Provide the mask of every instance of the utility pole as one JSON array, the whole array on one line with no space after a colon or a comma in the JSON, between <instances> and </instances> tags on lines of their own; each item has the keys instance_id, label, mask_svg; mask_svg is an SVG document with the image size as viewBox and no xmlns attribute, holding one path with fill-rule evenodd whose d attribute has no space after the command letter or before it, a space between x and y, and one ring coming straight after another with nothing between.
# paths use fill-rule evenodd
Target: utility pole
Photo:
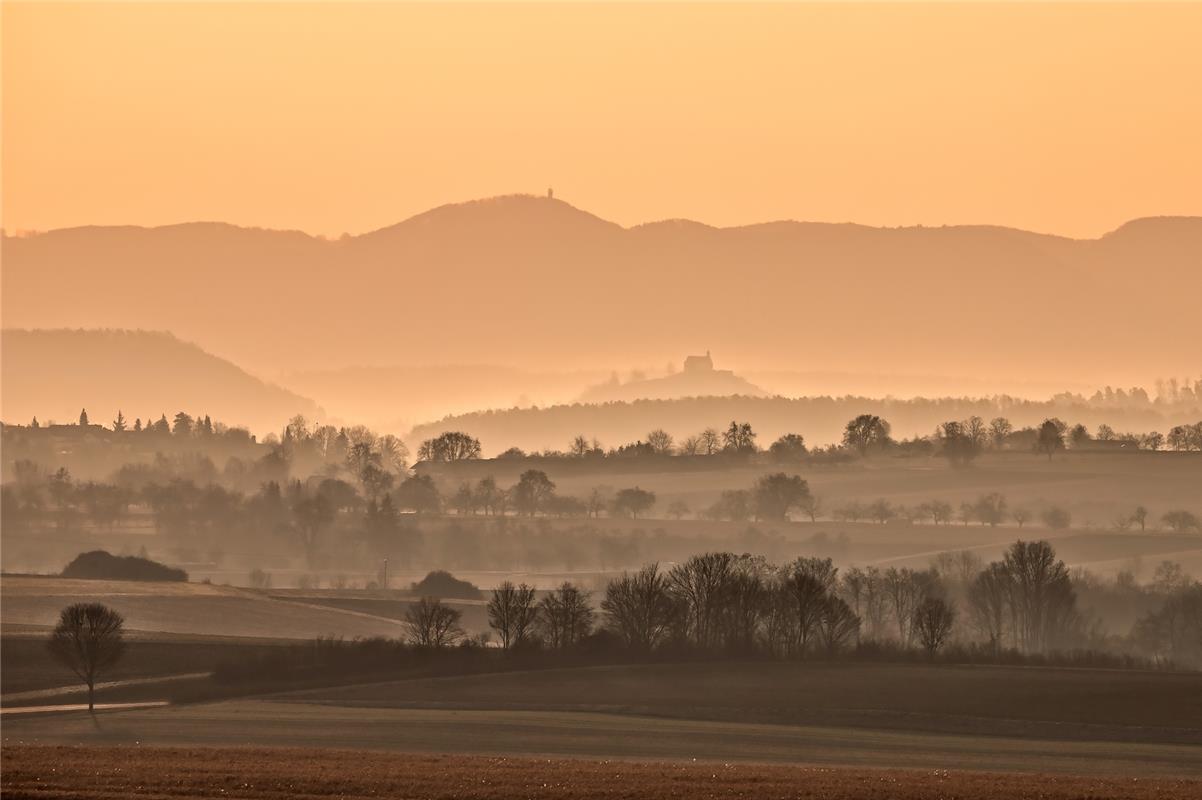
<instances>
[{"instance_id":1,"label":"utility pole","mask_svg":"<svg viewBox=\"0 0 1202 800\"><path fill-rule=\"evenodd\" d=\"M383 562L383 569L382 588L387 592L388 586L388 560L386 557Z\"/></svg>"}]
</instances>

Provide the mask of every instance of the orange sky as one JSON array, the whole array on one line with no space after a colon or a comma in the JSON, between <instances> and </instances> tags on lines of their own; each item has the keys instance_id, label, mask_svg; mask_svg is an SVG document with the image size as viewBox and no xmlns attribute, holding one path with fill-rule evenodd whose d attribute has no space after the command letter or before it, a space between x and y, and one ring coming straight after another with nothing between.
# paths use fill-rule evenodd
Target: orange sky
<instances>
[{"instance_id":1,"label":"orange sky","mask_svg":"<svg viewBox=\"0 0 1202 800\"><path fill-rule=\"evenodd\" d=\"M1202 4L665 5L339 4L3 4L3 226L9 231L98 223L155 224L204 219L334 234L375 229L440 203L554 186L558 196L623 225L674 216L724 225L783 218L891 224L987 222L1092 237L1136 216L1202 213Z\"/></svg>"}]
</instances>

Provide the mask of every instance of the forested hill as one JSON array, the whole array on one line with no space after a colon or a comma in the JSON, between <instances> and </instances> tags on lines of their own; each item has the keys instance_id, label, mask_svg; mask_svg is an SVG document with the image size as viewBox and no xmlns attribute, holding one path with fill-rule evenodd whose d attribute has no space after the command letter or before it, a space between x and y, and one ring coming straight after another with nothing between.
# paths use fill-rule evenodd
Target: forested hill
<instances>
[{"instance_id":1,"label":"forested hill","mask_svg":"<svg viewBox=\"0 0 1202 800\"><path fill-rule=\"evenodd\" d=\"M1197 423L1202 417L1202 402L1168 408L1151 404L1139 408L1098 408L1087 403L955 398L899 400L852 397L767 398L738 396L563 405L549 407L486 411L454 416L415 428L407 439L416 443L446 431L461 430L481 440L486 456L494 456L514 445L528 451L564 450L574 436L596 437L607 448L646 438L648 432L662 427L679 441L710 426L722 430L732 421L750 422L758 435L758 445L765 446L784 433L801 433L810 445L837 443L848 420L862 413L879 414L892 424L894 438L931 435L939 423L977 415L986 420L1005 415L1016 428L1035 425L1055 415L1072 424L1081 423L1093 430L1103 422L1120 432L1167 432L1173 425Z\"/></svg>"}]
</instances>

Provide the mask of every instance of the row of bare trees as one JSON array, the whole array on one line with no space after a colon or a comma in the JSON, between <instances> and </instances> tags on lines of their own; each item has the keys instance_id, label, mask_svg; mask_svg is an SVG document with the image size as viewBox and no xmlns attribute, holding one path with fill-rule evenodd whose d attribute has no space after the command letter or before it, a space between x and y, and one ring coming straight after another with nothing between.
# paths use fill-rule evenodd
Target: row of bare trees
<instances>
[{"instance_id":1,"label":"row of bare trees","mask_svg":"<svg viewBox=\"0 0 1202 800\"><path fill-rule=\"evenodd\" d=\"M666 647L729 654L759 653L779 658L802 658L815 653L832 657L867 640L893 642L904 648L920 647L932 655L954 638L986 644L996 654L1007 648L1027 653L1043 653L1072 646L1083 624L1068 571L1047 542L1016 542L999 562L984 566L968 557L958 577L932 569L853 567L841 573L829 559L802 558L783 565L773 565L761 557L723 552L702 553L666 570L654 563L609 581L600 606L602 628L632 651L649 652ZM587 594L568 582L538 602L534 588L506 583L494 591L488 606L489 621L505 649L539 643L558 648L576 644L591 633L594 619ZM960 583L967 624L961 624L953 584Z\"/></svg>"}]
</instances>

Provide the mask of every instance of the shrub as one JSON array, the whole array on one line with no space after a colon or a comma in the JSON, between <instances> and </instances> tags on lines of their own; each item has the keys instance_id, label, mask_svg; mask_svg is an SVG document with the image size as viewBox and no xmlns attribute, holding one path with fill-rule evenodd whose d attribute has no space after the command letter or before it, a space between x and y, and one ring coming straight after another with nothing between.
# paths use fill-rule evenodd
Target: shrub
<instances>
[{"instance_id":1,"label":"shrub","mask_svg":"<svg viewBox=\"0 0 1202 800\"><path fill-rule=\"evenodd\" d=\"M184 570L173 568L146 558L134 556L114 556L106 551L97 550L80 554L62 570L62 577L101 580L162 581L187 582L188 576Z\"/></svg>"},{"instance_id":2,"label":"shrub","mask_svg":"<svg viewBox=\"0 0 1202 800\"><path fill-rule=\"evenodd\" d=\"M447 571L439 570L428 573L426 577L419 582L412 584L412 593L424 596L440 598L465 599L480 599L482 595L479 589L472 583L458 579Z\"/></svg>"}]
</instances>

